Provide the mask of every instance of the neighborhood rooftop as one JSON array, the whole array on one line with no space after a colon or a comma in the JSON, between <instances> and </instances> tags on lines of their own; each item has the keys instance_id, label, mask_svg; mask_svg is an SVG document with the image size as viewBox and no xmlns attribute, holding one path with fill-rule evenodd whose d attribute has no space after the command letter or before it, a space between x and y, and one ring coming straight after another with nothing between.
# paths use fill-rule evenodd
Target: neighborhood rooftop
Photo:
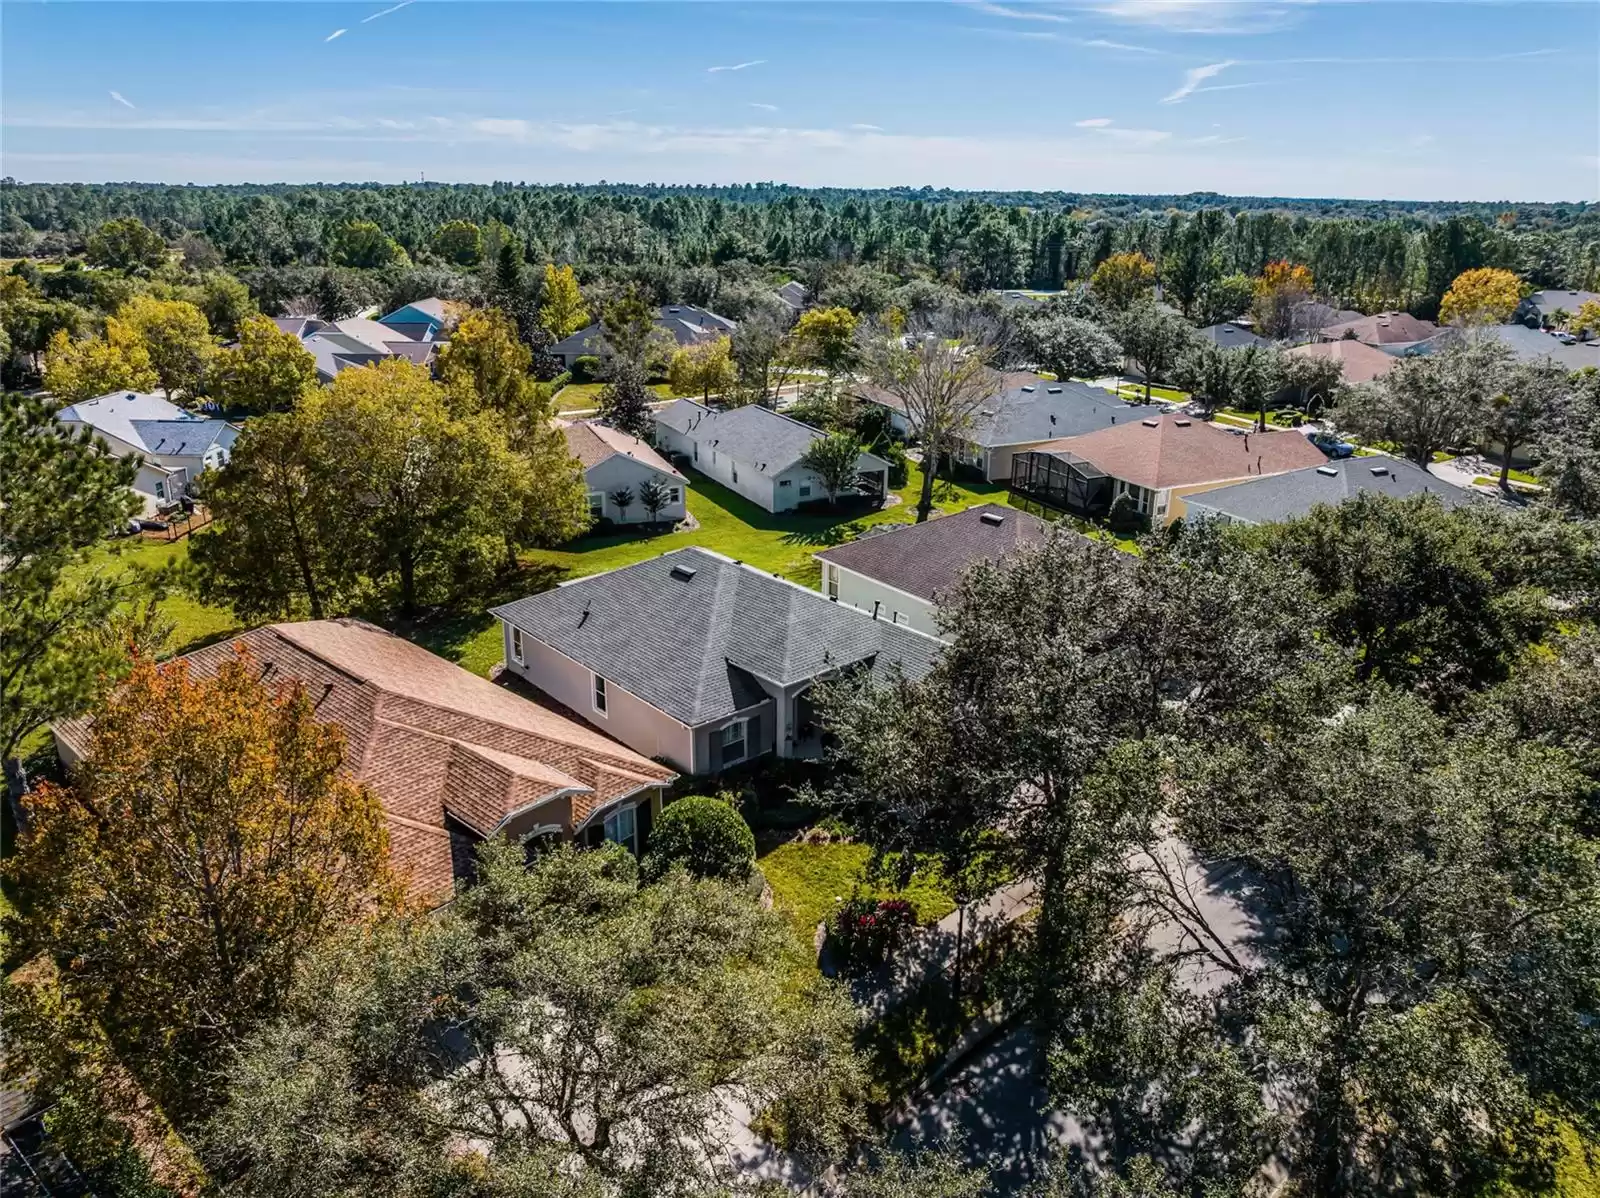
<instances>
[{"instance_id":1,"label":"neighborhood rooftop","mask_svg":"<svg viewBox=\"0 0 1600 1198\"><path fill-rule=\"evenodd\" d=\"M762 406L753 404L726 410L712 409L690 399L680 399L654 414L656 423L682 435L690 435L709 451L714 450L736 461L749 464L765 474L774 475L798 463L813 443L826 437L821 431Z\"/></svg>"},{"instance_id":2,"label":"neighborhood rooftop","mask_svg":"<svg viewBox=\"0 0 1600 1198\"><path fill-rule=\"evenodd\" d=\"M1273 522L1305 516L1318 504L1336 504L1360 494L1370 493L1399 498L1431 493L1448 509L1483 501L1480 496L1436 478L1415 464L1394 458L1376 456L1351 458L1234 484L1189 497L1189 508L1247 523Z\"/></svg>"},{"instance_id":3,"label":"neighborhood rooftop","mask_svg":"<svg viewBox=\"0 0 1600 1198\"><path fill-rule=\"evenodd\" d=\"M224 448L231 446L239 431L238 427L224 420L192 415L160 395L140 392L118 391L61 408L56 418L63 423L80 423L129 446L133 451L150 455L203 457L211 446L221 441Z\"/></svg>"},{"instance_id":4,"label":"neighborhood rooftop","mask_svg":"<svg viewBox=\"0 0 1600 1198\"><path fill-rule=\"evenodd\" d=\"M1034 515L1009 506L988 503L916 524L893 526L817 553L818 558L930 602L951 591L969 565L982 560L997 560L1017 548L1045 539L1051 526Z\"/></svg>"},{"instance_id":5,"label":"neighborhood rooftop","mask_svg":"<svg viewBox=\"0 0 1600 1198\"><path fill-rule=\"evenodd\" d=\"M1070 380L1054 381L1029 372L1010 372L999 377L995 392L983 403L964 439L983 447L1026 444L1063 436L1072 436L1158 413L1157 406L1129 405L1109 391ZM869 385L860 389L860 396L904 414L904 404L892 394Z\"/></svg>"},{"instance_id":6,"label":"neighborhood rooftop","mask_svg":"<svg viewBox=\"0 0 1600 1198\"><path fill-rule=\"evenodd\" d=\"M1046 452L1067 452L1088 461L1102 471L1125 482L1157 490L1194 485L1257 474L1271 474L1324 463L1326 456L1303 435L1292 431L1239 433L1209 423L1176 416L1157 416L1134 420L1081 436L1052 441L1039 448Z\"/></svg>"},{"instance_id":7,"label":"neighborhood rooftop","mask_svg":"<svg viewBox=\"0 0 1600 1198\"><path fill-rule=\"evenodd\" d=\"M924 674L942 647L935 639L833 602L818 593L706 549L685 548L627 567L586 578L492 609L492 614L532 635L680 722L692 726L727 717L766 697L752 675L784 687L858 662L880 673L897 663L909 677Z\"/></svg>"},{"instance_id":8,"label":"neighborhood rooftop","mask_svg":"<svg viewBox=\"0 0 1600 1198\"><path fill-rule=\"evenodd\" d=\"M647 443L620 430L592 422L573 422L563 425L563 431L569 450L587 470L619 454L633 458L655 469L679 479L684 479L683 475Z\"/></svg>"}]
</instances>

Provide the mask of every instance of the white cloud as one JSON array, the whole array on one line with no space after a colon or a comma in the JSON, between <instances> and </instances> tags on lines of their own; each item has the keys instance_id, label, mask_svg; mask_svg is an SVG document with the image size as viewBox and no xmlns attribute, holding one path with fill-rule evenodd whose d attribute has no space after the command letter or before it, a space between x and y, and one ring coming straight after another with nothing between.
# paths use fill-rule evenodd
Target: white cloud
<instances>
[{"instance_id":1,"label":"white cloud","mask_svg":"<svg viewBox=\"0 0 1600 1198\"><path fill-rule=\"evenodd\" d=\"M741 71L754 66L765 64L767 60L751 60L732 65L720 65L707 68L707 73L732 72Z\"/></svg>"},{"instance_id":2,"label":"white cloud","mask_svg":"<svg viewBox=\"0 0 1600 1198\"><path fill-rule=\"evenodd\" d=\"M883 127L874 124L864 123L853 123L848 126L851 130L871 132L883 132Z\"/></svg>"},{"instance_id":3,"label":"white cloud","mask_svg":"<svg viewBox=\"0 0 1600 1198\"><path fill-rule=\"evenodd\" d=\"M1112 118L1088 118L1075 122L1076 127L1083 128L1099 128L1109 126L1113 124Z\"/></svg>"},{"instance_id":4,"label":"white cloud","mask_svg":"<svg viewBox=\"0 0 1600 1198\"><path fill-rule=\"evenodd\" d=\"M1073 18L1057 12L1035 7L1019 8L978 0L971 7L986 14L1018 20L1058 23L1071 23Z\"/></svg>"},{"instance_id":5,"label":"white cloud","mask_svg":"<svg viewBox=\"0 0 1600 1198\"><path fill-rule=\"evenodd\" d=\"M324 39L325 43L330 42L344 35L349 30L341 28L334 31Z\"/></svg>"},{"instance_id":6,"label":"white cloud","mask_svg":"<svg viewBox=\"0 0 1600 1198\"><path fill-rule=\"evenodd\" d=\"M1234 60L1227 60L1190 69L1186 72L1184 82L1175 90L1162 98L1161 102L1167 104L1179 103L1195 92L1204 81L1214 77L1230 67L1238 64Z\"/></svg>"},{"instance_id":7,"label":"white cloud","mask_svg":"<svg viewBox=\"0 0 1600 1198\"><path fill-rule=\"evenodd\" d=\"M1179 0L1092 0L1090 5L1097 13L1125 23L1151 27L1174 33L1225 34L1256 33L1279 29L1294 22L1314 0Z\"/></svg>"},{"instance_id":8,"label":"white cloud","mask_svg":"<svg viewBox=\"0 0 1600 1198\"><path fill-rule=\"evenodd\" d=\"M360 23L368 23L390 14L406 7L415 2L415 0L401 0L401 2L364 18Z\"/></svg>"},{"instance_id":9,"label":"white cloud","mask_svg":"<svg viewBox=\"0 0 1600 1198\"><path fill-rule=\"evenodd\" d=\"M119 91L114 90L110 90L108 94L113 101L129 109L136 109L135 105L124 97Z\"/></svg>"},{"instance_id":10,"label":"white cloud","mask_svg":"<svg viewBox=\"0 0 1600 1198\"><path fill-rule=\"evenodd\" d=\"M1103 39L1074 39L1075 43L1081 46L1152 55L1156 55L1164 52L1149 47Z\"/></svg>"},{"instance_id":11,"label":"white cloud","mask_svg":"<svg viewBox=\"0 0 1600 1198\"><path fill-rule=\"evenodd\" d=\"M778 106L770 103L754 102L750 102L750 107L769 112L775 112L779 111Z\"/></svg>"}]
</instances>

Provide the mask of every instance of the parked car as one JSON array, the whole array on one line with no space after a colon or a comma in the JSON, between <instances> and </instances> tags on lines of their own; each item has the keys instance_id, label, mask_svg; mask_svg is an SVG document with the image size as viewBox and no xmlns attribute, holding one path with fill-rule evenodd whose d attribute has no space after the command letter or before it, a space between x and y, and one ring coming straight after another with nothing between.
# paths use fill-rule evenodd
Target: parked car
<instances>
[{"instance_id":1,"label":"parked car","mask_svg":"<svg viewBox=\"0 0 1600 1198\"><path fill-rule=\"evenodd\" d=\"M1331 432L1319 430L1310 434L1308 438L1315 446L1333 459L1342 459L1352 457L1358 449L1356 445L1341 440Z\"/></svg>"}]
</instances>

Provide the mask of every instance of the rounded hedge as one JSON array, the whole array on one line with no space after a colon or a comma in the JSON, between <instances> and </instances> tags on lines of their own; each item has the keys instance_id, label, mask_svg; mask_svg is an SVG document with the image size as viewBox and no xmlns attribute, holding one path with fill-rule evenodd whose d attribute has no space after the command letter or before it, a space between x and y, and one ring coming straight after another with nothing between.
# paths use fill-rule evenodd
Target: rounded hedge
<instances>
[{"instance_id":1,"label":"rounded hedge","mask_svg":"<svg viewBox=\"0 0 1600 1198\"><path fill-rule=\"evenodd\" d=\"M726 801L706 796L687 796L665 807L651 829L646 857L643 863L646 876L653 878L661 876L674 864L682 864L692 875L742 881L748 877L755 861L755 839L747 823Z\"/></svg>"}]
</instances>

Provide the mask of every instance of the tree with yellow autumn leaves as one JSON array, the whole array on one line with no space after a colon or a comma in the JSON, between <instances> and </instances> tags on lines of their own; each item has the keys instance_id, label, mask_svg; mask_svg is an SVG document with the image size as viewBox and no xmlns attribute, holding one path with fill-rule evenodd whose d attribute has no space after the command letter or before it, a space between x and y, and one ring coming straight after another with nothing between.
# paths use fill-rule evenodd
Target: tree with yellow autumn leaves
<instances>
[{"instance_id":1,"label":"tree with yellow autumn leaves","mask_svg":"<svg viewBox=\"0 0 1600 1198\"><path fill-rule=\"evenodd\" d=\"M1521 297L1521 284L1516 275L1509 271L1495 268L1479 268L1462 272L1454 280L1442 300L1439 312L1439 323L1471 326L1504 323L1512 318Z\"/></svg>"}]
</instances>

